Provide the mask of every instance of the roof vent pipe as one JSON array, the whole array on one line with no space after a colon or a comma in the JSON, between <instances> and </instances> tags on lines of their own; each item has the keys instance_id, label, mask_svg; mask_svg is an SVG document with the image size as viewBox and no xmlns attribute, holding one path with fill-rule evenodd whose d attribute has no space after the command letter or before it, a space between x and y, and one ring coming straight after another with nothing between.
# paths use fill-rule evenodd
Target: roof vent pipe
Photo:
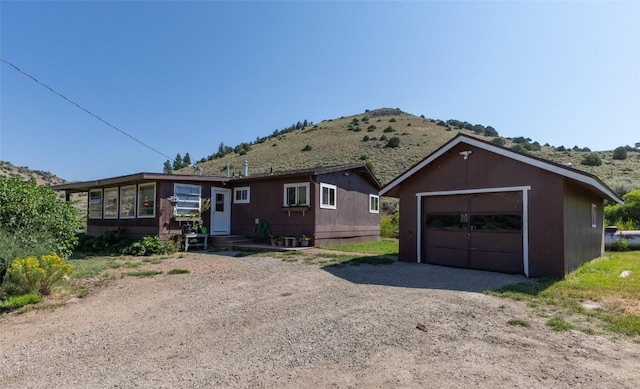
<instances>
[{"instance_id":1,"label":"roof vent pipe","mask_svg":"<svg viewBox=\"0 0 640 389\"><path fill-rule=\"evenodd\" d=\"M243 176L248 176L248 161L244 161L243 164Z\"/></svg>"},{"instance_id":2,"label":"roof vent pipe","mask_svg":"<svg viewBox=\"0 0 640 389\"><path fill-rule=\"evenodd\" d=\"M227 162L226 165L226 176L229 177L231 176L230 168L231 166L230 162Z\"/></svg>"}]
</instances>

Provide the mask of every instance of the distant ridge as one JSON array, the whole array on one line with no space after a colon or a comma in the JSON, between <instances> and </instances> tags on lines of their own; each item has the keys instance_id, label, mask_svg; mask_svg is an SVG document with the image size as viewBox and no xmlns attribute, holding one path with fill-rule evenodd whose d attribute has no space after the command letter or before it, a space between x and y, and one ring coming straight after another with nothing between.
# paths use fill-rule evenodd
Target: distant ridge
<instances>
[{"instance_id":1,"label":"distant ridge","mask_svg":"<svg viewBox=\"0 0 640 389\"><path fill-rule=\"evenodd\" d=\"M22 167L16 166L6 161L0 161L0 176L19 177L25 180L35 180L40 185L52 185L65 183L67 181L57 176L52 173L38 170L32 170L27 167Z\"/></svg>"}]
</instances>

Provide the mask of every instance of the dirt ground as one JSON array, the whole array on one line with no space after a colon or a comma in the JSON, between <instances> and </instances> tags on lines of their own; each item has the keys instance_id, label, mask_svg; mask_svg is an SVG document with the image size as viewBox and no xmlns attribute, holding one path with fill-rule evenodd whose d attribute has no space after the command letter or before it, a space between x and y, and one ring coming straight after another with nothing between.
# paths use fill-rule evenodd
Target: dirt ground
<instances>
[{"instance_id":1,"label":"dirt ground","mask_svg":"<svg viewBox=\"0 0 640 389\"><path fill-rule=\"evenodd\" d=\"M483 295L481 291L522 280L519 276L404 263L323 268L319 266L267 257L236 258L220 255L192 254L145 267L166 272L150 278L117 277L113 282L59 308L7 315L0 319L0 386L4 388L173 387L356 388L492 387L617 388L637 388L640 381L640 343L574 331L557 332L545 325L545 319L534 315L524 303ZM529 321L531 328L508 325L507 321L515 317ZM166 271L176 268L189 269L189 274L167 275ZM418 323L426 324L427 333L415 327Z\"/></svg>"}]
</instances>

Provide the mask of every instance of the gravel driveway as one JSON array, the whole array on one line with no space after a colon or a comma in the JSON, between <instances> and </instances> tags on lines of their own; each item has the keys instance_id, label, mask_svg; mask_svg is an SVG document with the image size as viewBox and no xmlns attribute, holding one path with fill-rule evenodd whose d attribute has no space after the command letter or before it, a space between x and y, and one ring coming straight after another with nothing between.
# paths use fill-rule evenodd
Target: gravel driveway
<instances>
[{"instance_id":1,"label":"gravel driveway","mask_svg":"<svg viewBox=\"0 0 640 389\"><path fill-rule=\"evenodd\" d=\"M271 257L234 258L220 255L191 254L183 258L170 259L144 268L167 271L174 268L190 269L190 274L174 275L161 274L151 278L119 277L107 286L56 309L8 315L0 319L0 388L194 387L339 388L510 387L550 387L637 388L640 381L640 344L572 331L557 333L545 325L545 318L535 317L526 304L481 294L483 290L523 280L518 276L404 263L323 268L318 265L285 262ZM521 318L531 323L531 328L507 325L508 319ZM425 323L427 332L416 329L416 323Z\"/></svg>"}]
</instances>

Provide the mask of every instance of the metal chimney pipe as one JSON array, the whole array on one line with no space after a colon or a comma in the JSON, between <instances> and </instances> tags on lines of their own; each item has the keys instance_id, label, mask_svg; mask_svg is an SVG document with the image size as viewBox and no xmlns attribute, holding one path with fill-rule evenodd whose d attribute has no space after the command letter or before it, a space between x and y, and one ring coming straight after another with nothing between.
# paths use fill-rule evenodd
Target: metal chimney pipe
<instances>
[{"instance_id":1,"label":"metal chimney pipe","mask_svg":"<svg viewBox=\"0 0 640 389\"><path fill-rule=\"evenodd\" d=\"M248 176L248 161L245 160L243 163L243 176Z\"/></svg>"},{"instance_id":2,"label":"metal chimney pipe","mask_svg":"<svg viewBox=\"0 0 640 389\"><path fill-rule=\"evenodd\" d=\"M230 167L231 167L230 162L227 162L226 165L226 176L229 177L231 176Z\"/></svg>"}]
</instances>

